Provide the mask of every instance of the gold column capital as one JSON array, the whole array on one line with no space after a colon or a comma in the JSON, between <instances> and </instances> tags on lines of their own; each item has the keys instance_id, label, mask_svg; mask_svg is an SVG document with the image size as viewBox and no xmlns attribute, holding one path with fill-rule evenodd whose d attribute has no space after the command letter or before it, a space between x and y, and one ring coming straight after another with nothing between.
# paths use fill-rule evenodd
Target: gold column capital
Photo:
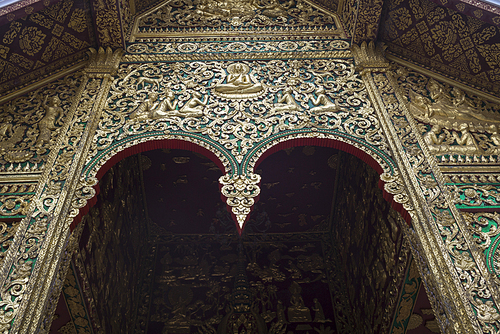
<instances>
[{"instance_id":1,"label":"gold column capital","mask_svg":"<svg viewBox=\"0 0 500 334\"><path fill-rule=\"evenodd\" d=\"M84 70L85 73L91 77L97 77L101 78L107 75L110 76L115 75L121 60L125 52L123 49L119 48L114 51L109 47L105 48L101 47L97 50L91 47L87 53L89 56L89 61L87 66Z\"/></svg>"},{"instance_id":2,"label":"gold column capital","mask_svg":"<svg viewBox=\"0 0 500 334\"><path fill-rule=\"evenodd\" d=\"M362 73L368 71L381 72L385 72L390 65L389 61L385 57L384 51L387 47L383 42L376 43L373 41L368 42L364 41L359 45L353 44L350 49L354 57L356 70Z\"/></svg>"}]
</instances>

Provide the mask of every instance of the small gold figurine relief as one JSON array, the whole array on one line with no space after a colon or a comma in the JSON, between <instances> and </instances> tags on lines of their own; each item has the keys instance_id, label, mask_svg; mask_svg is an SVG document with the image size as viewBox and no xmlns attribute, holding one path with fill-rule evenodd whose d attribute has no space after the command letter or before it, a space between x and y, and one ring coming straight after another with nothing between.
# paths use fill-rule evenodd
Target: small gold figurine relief
<instances>
[{"instance_id":1,"label":"small gold figurine relief","mask_svg":"<svg viewBox=\"0 0 500 334\"><path fill-rule=\"evenodd\" d=\"M165 97L160 98L158 92L151 92L146 100L145 100L131 113L130 118L133 119L143 120L148 119L157 119L175 116L186 117L196 117L203 116L203 111L208 102L208 95L203 100L201 93L194 91L191 95L190 99L178 110L178 102L175 98L174 92L168 89Z\"/></svg>"},{"instance_id":2,"label":"small gold figurine relief","mask_svg":"<svg viewBox=\"0 0 500 334\"><path fill-rule=\"evenodd\" d=\"M431 78L426 86L430 97L423 96L410 90L409 95L410 101L408 107L411 114L419 121L430 124L430 129L422 136L432 154L486 155L500 154L500 136L498 132L498 126L500 122L500 114L485 109L477 106L467 97L464 91L454 86L448 93L444 86Z\"/></svg>"},{"instance_id":3,"label":"small gold figurine relief","mask_svg":"<svg viewBox=\"0 0 500 334\"><path fill-rule=\"evenodd\" d=\"M278 97L277 103L275 103L273 108L272 109L272 113L289 112L296 111L300 111L301 109L295 100L292 94L292 90L290 87L286 87L283 91L283 94L279 93L278 93L277 97Z\"/></svg>"},{"instance_id":4,"label":"small gold figurine relief","mask_svg":"<svg viewBox=\"0 0 500 334\"><path fill-rule=\"evenodd\" d=\"M309 110L313 113L314 113L334 112L339 110L335 104L325 95L325 91L323 87L319 87L315 92L316 98L312 95L310 96L312 104L316 107L314 107Z\"/></svg>"},{"instance_id":5,"label":"small gold figurine relief","mask_svg":"<svg viewBox=\"0 0 500 334\"><path fill-rule=\"evenodd\" d=\"M288 309L288 318L290 322L311 322L312 320L311 314L309 308L305 306L304 301L301 295L302 288L300 286L297 282L293 282L289 289L291 293L291 305Z\"/></svg>"}]
</instances>

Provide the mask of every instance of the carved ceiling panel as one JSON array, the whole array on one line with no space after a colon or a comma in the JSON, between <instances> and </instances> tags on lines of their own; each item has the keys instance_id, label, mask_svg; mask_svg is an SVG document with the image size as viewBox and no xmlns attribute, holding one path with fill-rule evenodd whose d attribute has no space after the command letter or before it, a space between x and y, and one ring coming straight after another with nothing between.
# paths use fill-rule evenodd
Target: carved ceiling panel
<instances>
[{"instance_id":1,"label":"carved ceiling panel","mask_svg":"<svg viewBox=\"0 0 500 334\"><path fill-rule=\"evenodd\" d=\"M382 21L379 38L387 44L390 52L400 57L406 58L419 64L463 81L470 85L474 85L498 95L500 91L500 28L496 25L489 24L476 18L467 16L456 10L439 6L428 0L407 0L401 1L391 0L384 3L384 17Z\"/></svg>"},{"instance_id":2,"label":"carved ceiling panel","mask_svg":"<svg viewBox=\"0 0 500 334\"><path fill-rule=\"evenodd\" d=\"M90 46L94 45L89 4L83 0L63 0L40 11L4 25L0 27L0 91L4 91L19 85L53 73L81 59Z\"/></svg>"}]
</instances>

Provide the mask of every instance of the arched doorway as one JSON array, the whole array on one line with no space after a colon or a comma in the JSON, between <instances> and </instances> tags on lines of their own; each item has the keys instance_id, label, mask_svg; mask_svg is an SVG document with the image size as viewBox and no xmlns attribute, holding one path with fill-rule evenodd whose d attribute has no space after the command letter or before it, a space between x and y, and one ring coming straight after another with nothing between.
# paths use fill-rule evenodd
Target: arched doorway
<instances>
[{"instance_id":1,"label":"arched doorway","mask_svg":"<svg viewBox=\"0 0 500 334\"><path fill-rule=\"evenodd\" d=\"M82 235L75 260L74 271L86 301L90 324L98 331L109 333L194 333L223 332L288 333L387 332L391 326L409 262L409 250L403 244L402 230L406 223L383 197L377 172L358 158L333 148L313 146L298 146L280 150L262 160L255 171L262 176L260 196L240 238L233 220L219 194L218 179L223 174L215 163L203 155L185 150L159 149L131 156L114 165L100 180L100 191L96 204L81 222Z\"/></svg>"}]
</instances>

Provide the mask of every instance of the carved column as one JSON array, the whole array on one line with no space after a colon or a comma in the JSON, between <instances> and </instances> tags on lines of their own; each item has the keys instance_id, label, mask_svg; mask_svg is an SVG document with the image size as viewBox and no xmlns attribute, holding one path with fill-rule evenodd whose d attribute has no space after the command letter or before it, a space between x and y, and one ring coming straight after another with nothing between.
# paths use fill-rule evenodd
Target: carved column
<instances>
[{"instance_id":1,"label":"carved column","mask_svg":"<svg viewBox=\"0 0 500 334\"><path fill-rule=\"evenodd\" d=\"M91 50L89 63L84 72L84 77L73 105L59 136L51 151L46 166L38 184L34 198L27 211L26 218L21 222L12 246L9 250L2 267L2 283L0 292L2 312L0 312L0 327L4 332L17 333L34 333L42 330L44 320L47 316L48 310L54 311L50 304L50 297L59 295L61 287L57 278L64 261L70 233L71 214L78 202L73 200L83 164L99 120L100 112L103 108L112 80L112 76L116 71L123 51L101 50Z\"/></svg>"},{"instance_id":2,"label":"carved column","mask_svg":"<svg viewBox=\"0 0 500 334\"><path fill-rule=\"evenodd\" d=\"M442 333L483 333L496 326L495 319L498 315L492 295L495 289L483 263L475 257L476 250L459 213L452 202L440 171L429 151L406 107L404 99L398 92L397 84L391 73L389 63L383 56L383 46L363 43L359 46L352 46L356 64L361 72L366 85L378 113L395 159L400 169L415 210L412 216L412 230L414 234L408 235L413 245L413 253L417 262L436 316L440 324ZM493 317L482 316L481 308L489 307Z\"/></svg>"}]
</instances>

